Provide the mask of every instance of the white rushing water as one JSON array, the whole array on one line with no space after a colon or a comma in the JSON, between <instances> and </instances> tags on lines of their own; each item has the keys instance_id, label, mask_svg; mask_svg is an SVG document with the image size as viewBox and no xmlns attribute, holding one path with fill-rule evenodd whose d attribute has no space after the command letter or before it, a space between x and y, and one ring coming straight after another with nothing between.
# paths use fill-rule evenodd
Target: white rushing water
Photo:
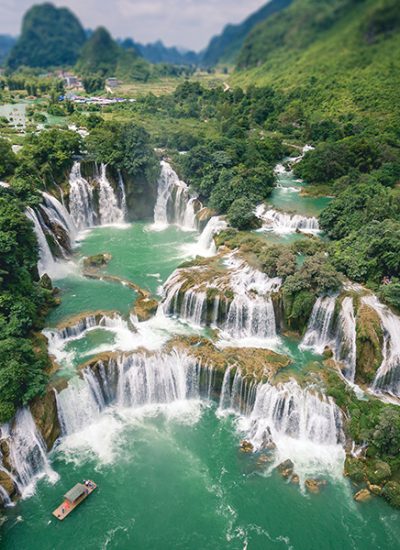
<instances>
[{"instance_id":1,"label":"white rushing water","mask_svg":"<svg viewBox=\"0 0 400 550\"><path fill-rule=\"evenodd\" d=\"M49 481L54 482L58 479L58 475L52 470L47 454L44 442L41 435L36 426L29 409L23 408L18 411L11 427L7 438L10 450L10 460L13 471L12 478L17 487L18 491L23 497L32 495L35 489L36 483L41 477L47 477Z\"/></svg>"},{"instance_id":2,"label":"white rushing water","mask_svg":"<svg viewBox=\"0 0 400 550\"><path fill-rule=\"evenodd\" d=\"M350 297L345 297L342 302L339 314L337 333L336 344L334 352L336 360L341 362L345 367L343 374L349 382L354 383L356 371L356 359L357 355L356 342L356 321L354 313L354 308L353 299Z\"/></svg>"},{"instance_id":3,"label":"white rushing water","mask_svg":"<svg viewBox=\"0 0 400 550\"><path fill-rule=\"evenodd\" d=\"M341 477L345 453L343 448L344 438L342 416L341 412L332 399L307 389L303 389L293 380L284 384L272 385L268 383L251 385L245 382L237 370L232 380L232 368L226 371L220 401L220 412L239 412L238 427L247 440L251 442L255 450L273 450L272 468L289 458L294 464L294 470L304 482L305 477L322 473L327 473Z\"/></svg>"},{"instance_id":4,"label":"white rushing water","mask_svg":"<svg viewBox=\"0 0 400 550\"><path fill-rule=\"evenodd\" d=\"M33 222L34 226L34 230L37 238L39 250L39 256L38 267L39 275L41 276L46 273L51 277L55 275L57 271L56 263L53 257L52 253L41 224L35 211L31 208L27 206L26 212L26 216Z\"/></svg>"},{"instance_id":5,"label":"white rushing water","mask_svg":"<svg viewBox=\"0 0 400 550\"><path fill-rule=\"evenodd\" d=\"M108 365L99 364L95 372L89 369L84 370L83 379L74 379L66 389L56 395L59 419L64 439L60 448L82 447L98 454L100 459L106 461L113 459L112 443L126 417L132 418L132 415L152 414L156 411L163 411L167 414L174 410L180 415L189 410L192 404L196 406L198 420L200 398L209 399L212 386L213 370L205 367L203 370L196 360L186 354L173 351L168 353L120 355Z\"/></svg>"},{"instance_id":6,"label":"white rushing water","mask_svg":"<svg viewBox=\"0 0 400 550\"><path fill-rule=\"evenodd\" d=\"M120 208L123 214L123 218L126 222L128 213L127 205L127 201L125 188L125 184L120 170L118 170L118 184L119 196Z\"/></svg>"},{"instance_id":7,"label":"white rushing water","mask_svg":"<svg viewBox=\"0 0 400 550\"><path fill-rule=\"evenodd\" d=\"M223 337L236 340L236 345L265 345L266 341L273 341L277 336L275 314L271 294L279 290L282 282L280 278L270 278L263 273L253 268L243 260L231 253L225 260L226 272L214 278L205 284L196 284L183 292L181 290L186 280L186 270L176 270L164 284L164 298L160 308L164 314L176 316L196 326L214 325L221 329ZM201 265L190 268L194 277L204 269ZM207 300L209 291L213 297ZM232 298L226 298L227 292Z\"/></svg>"},{"instance_id":8,"label":"white rushing water","mask_svg":"<svg viewBox=\"0 0 400 550\"><path fill-rule=\"evenodd\" d=\"M376 296L371 295L362 297L363 302L375 310L380 318L384 335L384 341L382 353L383 355L383 360L375 376L371 389L377 393L387 393L395 397L400 397L400 318L378 300Z\"/></svg>"},{"instance_id":9,"label":"white rushing water","mask_svg":"<svg viewBox=\"0 0 400 550\"><path fill-rule=\"evenodd\" d=\"M77 229L71 216L63 204L50 194L42 192L44 203L41 207L45 212L51 222L61 227L65 232L69 240L71 249L74 246Z\"/></svg>"},{"instance_id":10,"label":"white rushing water","mask_svg":"<svg viewBox=\"0 0 400 550\"><path fill-rule=\"evenodd\" d=\"M333 322L336 300L336 296L324 296L318 298L314 304L308 326L300 347L304 349L306 348L311 349L321 355L326 347L332 347L334 339L333 330Z\"/></svg>"},{"instance_id":11,"label":"white rushing water","mask_svg":"<svg viewBox=\"0 0 400 550\"><path fill-rule=\"evenodd\" d=\"M215 236L222 231L227 228L227 224L225 220L218 216L214 216L210 218L210 219L200 235L200 236L196 245L196 254L202 256L207 257L215 255L217 252L216 246L214 240L214 236Z\"/></svg>"},{"instance_id":12,"label":"white rushing water","mask_svg":"<svg viewBox=\"0 0 400 550\"><path fill-rule=\"evenodd\" d=\"M320 231L318 219L315 217L308 217L297 214L291 214L278 211L262 204L257 206L255 214L262 221L263 225L259 231L269 231L281 234L293 233L298 231L306 233L317 233Z\"/></svg>"},{"instance_id":13,"label":"white rushing water","mask_svg":"<svg viewBox=\"0 0 400 550\"><path fill-rule=\"evenodd\" d=\"M162 229L171 224L175 224L187 230L196 230L197 226L196 219L196 214L199 204L198 200L194 197L190 196L188 187L185 182L181 181L178 176L169 163L165 161L161 161L161 172L158 181L158 189L157 198L154 210L154 228Z\"/></svg>"},{"instance_id":14,"label":"white rushing water","mask_svg":"<svg viewBox=\"0 0 400 550\"><path fill-rule=\"evenodd\" d=\"M100 225L107 225L122 224L124 221L124 212L119 206L117 197L111 184L107 178L106 170L107 166L102 162L100 170L100 175L98 179L99 189L99 209Z\"/></svg>"},{"instance_id":15,"label":"white rushing water","mask_svg":"<svg viewBox=\"0 0 400 550\"><path fill-rule=\"evenodd\" d=\"M92 227L95 223L95 214L93 204L93 192L91 187L87 180L82 177L81 172L81 167L80 162L74 162L69 179L70 192L69 197L69 208L71 217L76 227L80 230Z\"/></svg>"},{"instance_id":16,"label":"white rushing water","mask_svg":"<svg viewBox=\"0 0 400 550\"><path fill-rule=\"evenodd\" d=\"M253 268L244 261L234 255L230 255L225 263L230 271L230 287L234 294L234 298L230 304L225 321L222 328L232 337L239 340L248 337L258 339L275 339L277 335L275 316L271 293L278 291L282 283L281 278L270 278L265 274Z\"/></svg>"}]
</instances>

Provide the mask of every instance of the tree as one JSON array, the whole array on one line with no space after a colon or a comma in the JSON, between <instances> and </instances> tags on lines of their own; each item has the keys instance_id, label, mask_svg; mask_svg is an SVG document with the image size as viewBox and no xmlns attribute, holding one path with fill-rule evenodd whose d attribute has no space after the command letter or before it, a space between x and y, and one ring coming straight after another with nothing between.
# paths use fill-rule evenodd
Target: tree
<instances>
[{"instance_id":1,"label":"tree","mask_svg":"<svg viewBox=\"0 0 400 550\"><path fill-rule=\"evenodd\" d=\"M378 449L381 455L397 456L400 452L400 413L397 409L391 408L386 408L380 415L378 424L376 425L372 435L372 442Z\"/></svg>"},{"instance_id":2,"label":"tree","mask_svg":"<svg viewBox=\"0 0 400 550\"><path fill-rule=\"evenodd\" d=\"M4 139L0 138L0 178L6 178L10 176L13 172L17 164L17 160L15 155L12 150L10 142Z\"/></svg>"},{"instance_id":3,"label":"tree","mask_svg":"<svg viewBox=\"0 0 400 550\"><path fill-rule=\"evenodd\" d=\"M257 219L254 213L254 209L255 205L248 197L242 197L235 200L231 205L228 210L227 216L230 224L234 227L240 230L244 230L254 228L257 222Z\"/></svg>"}]
</instances>

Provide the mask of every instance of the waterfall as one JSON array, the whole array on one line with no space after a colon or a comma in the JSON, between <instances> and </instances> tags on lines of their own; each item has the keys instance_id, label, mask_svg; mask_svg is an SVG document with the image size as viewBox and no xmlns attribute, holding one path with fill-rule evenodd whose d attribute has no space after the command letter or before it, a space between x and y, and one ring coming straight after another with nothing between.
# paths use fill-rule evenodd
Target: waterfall
<instances>
[{"instance_id":1,"label":"waterfall","mask_svg":"<svg viewBox=\"0 0 400 550\"><path fill-rule=\"evenodd\" d=\"M70 192L69 197L69 207L71 217L77 229L81 230L95 225L95 214L93 206L93 193L90 184L81 176L81 166L79 162L74 162L69 179Z\"/></svg>"},{"instance_id":2,"label":"waterfall","mask_svg":"<svg viewBox=\"0 0 400 550\"><path fill-rule=\"evenodd\" d=\"M212 387L212 369L208 368L202 369L197 360L184 353L173 351L169 353L158 353L151 355L144 353L136 353L129 355L120 355L115 360L111 360L107 368L100 368L97 375L90 368L85 369L82 379L72 381L67 388L57 394L57 408L63 434L68 435L83 429L95 421L103 410L112 405L118 409L135 408L151 405L168 404L188 400L198 400L202 397L209 398Z\"/></svg>"},{"instance_id":3,"label":"waterfall","mask_svg":"<svg viewBox=\"0 0 400 550\"><path fill-rule=\"evenodd\" d=\"M245 262L232 255L225 262L230 271L230 286L234 294L234 298L230 304L227 315L222 327L232 338L244 338L248 337L260 339L272 339L277 337L275 316L271 293L279 290L282 282L280 278L271 278L250 266Z\"/></svg>"},{"instance_id":4,"label":"waterfall","mask_svg":"<svg viewBox=\"0 0 400 550\"><path fill-rule=\"evenodd\" d=\"M120 207L123 214L123 219L126 220L127 218L128 211L127 210L127 204L125 186L121 171L119 169L118 171L118 187L119 193Z\"/></svg>"},{"instance_id":5,"label":"waterfall","mask_svg":"<svg viewBox=\"0 0 400 550\"><path fill-rule=\"evenodd\" d=\"M181 181L176 173L167 161L161 161L161 172L158 181L158 191L157 198L154 210L154 225L162 228L170 224L176 224L186 229L192 230L196 230L196 217L195 219L197 199L189 196L189 189L185 182Z\"/></svg>"},{"instance_id":6,"label":"waterfall","mask_svg":"<svg viewBox=\"0 0 400 550\"><path fill-rule=\"evenodd\" d=\"M331 347L333 343L332 327L336 300L336 296L325 296L317 299L314 305L305 335L299 348L309 348L319 354L323 354L325 347Z\"/></svg>"},{"instance_id":7,"label":"waterfall","mask_svg":"<svg viewBox=\"0 0 400 550\"><path fill-rule=\"evenodd\" d=\"M279 446L279 440L283 437L319 445L334 446L344 443L344 438L341 412L331 397L315 394L309 390L302 388L293 380L287 383L275 386L268 383L258 385L256 391L255 402L251 412L244 423L248 430L248 436L256 449L262 448L265 441L265 434L271 434L272 440Z\"/></svg>"},{"instance_id":8,"label":"waterfall","mask_svg":"<svg viewBox=\"0 0 400 550\"><path fill-rule=\"evenodd\" d=\"M18 411L9 435L10 454L10 458L15 480L19 493L23 496L31 495L34 491L36 482L41 477L47 476L50 481L55 481L58 477L51 467L47 457L47 453L43 439L36 426L29 409L23 408Z\"/></svg>"},{"instance_id":9,"label":"waterfall","mask_svg":"<svg viewBox=\"0 0 400 550\"><path fill-rule=\"evenodd\" d=\"M356 322L354 314L353 299L350 297L345 297L342 302L339 314L337 336L337 340L335 352L335 359L344 364L345 368L343 374L347 380L354 384L356 369Z\"/></svg>"},{"instance_id":10,"label":"waterfall","mask_svg":"<svg viewBox=\"0 0 400 550\"><path fill-rule=\"evenodd\" d=\"M43 334L47 338L49 355L53 355L58 363L65 361L71 362L74 358L75 352L68 350L68 344L83 337L89 332L96 329L104 329L114 334L115 341L108 345L104 344L107 348L98 348L96 352L106 351L111 345L111 349L132 349L131 344L133 347L140 343L133 339L134 333L130 328L127 321L122 318L118 313L111 314L98 314L88 315L64 327L47 329L43 330Z\"/></svg>"},{"instance_id":11,"label":"waterfall","mask_svg":"<svg viewBox=\"0 0 400 550\"><path fill-rule=\"evenodd\" d=\"M275 314L271 294L279 290L281 283L281 278L269 278L263 273L254 269L242 260L230 255L225 261L226 272L218 276L214 276L211 282L196 284L182 292L182 288L187 279L187 270L176 270L164 284L164 298L159 309L165 314L174 315L198 326L213 325L217 326L230 337L239 339L248 338L254 338L258 340L273 339L277 337ZM197 271L204 278L205 268L200 266L189 268L195 280ZM210 290L214 295L213 299L207 300L207 294ZM231 294L233 298L226 298L226 291ZM227 311L226 315L220 313Z\"/></svg>"},{"instance_id":12,"label":"waterfall","mask_svg":"<svg viewBox=\"0 0 400 550\"><path fill-rule=\"evenodd\" d=\"M113 313L112 315L102 314L98 314L88 315L80 319L76 322L57 329L47 329L43 331L50 343L60 342L75 339L80 337L89 330L97 327L112 328L118 327L122 324L126 325L126 323L119 314Z\"/></svg>"},{"instance_id":13,"label":"waterfall","mask_svg":"<svg viewBox=\"0 0 400 550\"><path fill-rule=\"evenodd\" d=\"M5 507L10 506L13 504L8 494L1 484L0 486L0 500L1 504Z\"/></svg>"},{"instance_id":14,"label":"waterfall","mask_svg":"<svg viewBox=\"0 0 400 550\"><path fill-rule=\"evenodd\" d=\"M99 188L99 216L101 225L110 225L123 223L124 219L124 214L122 210L118 205L118 201L114 191L110 183L107 178L106 171L106 165L102 162L100 172L100 176L98 180Z\"/></svg>"},{"instance_id":15,"label":"waterfall","mask_svg":"<svg viewBox=\"0 0 400 550\"><path fill-rule=\"evenodd\" d=\"M383 355L383 361L376 373L372 386L373 391L377 393L387 393L400 398L400 318L396 315L386 306L381 303L374 295L362 297L363 302L375 310L380 318L384 334Z\"/></svg>"},{"instance_id":16,"label":"waterfall","mask_svg":"<svg viewBox=\"0 0 400 550\"><path fill-rule=\"evenodd\" d=\"M62 228L62 229L68 237L70 248L73 247L76 234L76 228L71 216L64 206L53 196L43 191L44 204L41 206L50 222Z\"/></svg>"},{"instance_id":17,"label":"waterfall","mask_svg":"<svg viewBox=\"0 0 400 550\"><path fill-rule=\"evenodd\" d=\"M225 371L221 389L218 411L221 413L227 413L238 412L244 415L250 414L253 408L258 384L253 380L248 380L243 377L240 370L234 365L230 365ZM235 373L232 379L232 374L235 369Z\"/></svg>"},{"instance_id":18,"label":"waterfall","mask_svg":"<svg viewBox=\"0 0 400 550\"><path fill-rule=\"evenodd\" d=\"M28 206L25 212L27 217L33 222L34 226L34 230L37 238L39 250L39 256L38 267L39 275L41 276L46 273L51 277L54 272L56 267L56 263L54 259L41 224L39 220L35 211Z\"/></svg>"},{"instance_id":19,"label":"waterfall","mask_svg":"<svg viewBox=\"0 0 400 550\"><path fill-rule=\"evenodd\" d=\"M190 323L195 326L201 326L202 324L205 309L207 294L206 296L206 292L197 292L193 289L189 289L189 290L185 292L181 308L181 317L188 321Z\"/></svg>"},{"instance_id":20,"label":"waterfall","mask_svg":"<svg viewBox=\"0 0 400 550\"><path fill-rule=\"evenodd\" d=\"M215 255L217 252L216 246L214 240L214 236L216 235L227 227L227 223L218 216L214 216L210 218L210 219L201 234L196 245L195 251L198 255L206 257Z\"/></svg>"},{"instance_id":21,"label":"waterfall","mask_svg":"<svg viewBox=\"0 0 400 550\"><path fill-rule=\"evenodd\" d=\"M76 228L70 214L64 206L56 198L49 194L43 191L44 204L45 210L49 217L64 228L68 232L72 239L73 239L76 233Z\"/></svg>"},{"instance_id":22,"label":"waterfall","mask_svg":"<svg viewBox=\"0 0 400 550\"><path fill-rule=\"evenodd\" d=\"M342 475L345 453L343 448L344 440L342 413L331 397L315 393L309 389L302 389L294 379L284 384L272 385L268 383L255 384L244 380L237 369L232 381L232 367L225 372L219 408L222 413L235 413L240 415L236 421L239 431L245 439L251 442L255 451L265 451L272 454L271 469L289 458L294 464L295 472L303 483L306 477L329 473L338 477Z\"/></svg>"},{"instance_id":23,"label":"waterfall","mask_svg":"<svg viewBox=\"0 0 400 550\"><path fill-rule=\"evenodd\" d=\"M264 205L259 205L256 209L255 213L258 218L262 220L263 224L262 231L270 231L281 234L291 233L299 231L307 233L316 233L320 231L318 219L315 217L309 217L281 212L268 208Z\"/></svg>"}]
</instances>

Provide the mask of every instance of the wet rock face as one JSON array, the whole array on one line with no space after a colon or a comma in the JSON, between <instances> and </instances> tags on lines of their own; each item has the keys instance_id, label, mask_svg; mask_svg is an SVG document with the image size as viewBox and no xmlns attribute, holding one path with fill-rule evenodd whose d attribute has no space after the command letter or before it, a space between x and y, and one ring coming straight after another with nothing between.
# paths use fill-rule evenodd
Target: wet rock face
<instances>
[{"instance_id":1,"label":"wet rock face","mask_svg":"<svg viewBox=\"0 0 400 550\"><path fill-rule=\"evenodd\" d=\"M282 477L287 478L291 477L293 475L294 471L294 466L293 462L289 459L288 459L283 462L277 466L277 469L282 476Z\"/></svg>"},{"instance_id":2,"label":"wet rock face","mask_svg":"<svg viewBox=\"0 0 400 550\"><path fill-rule=\"evenodd\" d=\"M246 440L242 440L240 444L240 450L245 453L249 453L253 452L254 448L251 442L250 442Z\"/></svg>"},{"instance_id":3,"label":"wet rock face","mask_svg":"<svg viewBox=\"0 0 400 550\"><path fill-rule=\"evenodd\" d=\"M305 486L308 491L309 492L315 494L319 493L321 487L326 485L327 484L326 480L306 479L305 482Z\"/></svg>"},{"instance_id":4,"label":"wet rock face","mask_svg":"<svg viewBox=\"0 0 400 550\"><path fill-rule=\"evenodd\" d=\"M1 439L3 440L0 440L0 449L2 460L3 465L6 469L11 471L12 467L11 468L10 455L9 442L5 439Z\"/></svg>"},{"instance_id":5,"label":"wet rock face","mask_svg":"<svg viewBox=\"0 0 400 550\"><path fill-rule=\"evenodd\" d=\"M61 432L58 416L55 394L53 389L49 389L47 393L42 398L35 398L30 407L33 418L44 440L48 451L51 450L57 438L60 436Z\"/></svg>"},{"instance_id":6,"label":"wet rock face","mask_svg":"<svg viewBox=\"0 0 400 550\"><path fill-rule=\"evenodd\" d=\"M354 495L354 500L358 502L364 502L370 500L371 496L371 492L367 489L363 489L359 491Z\"/></svg>"},{"instance_id":7,"label":"wet rock face","mask_svg":"<svg viewBox=\"0 0 400 550\"><path fill-rule=\"evenodd\" d=\"M1 470L0 471L0 484L8 495L11 497L16 493L16 490L15 485L10 475L8 475L5 471ZM1 494L0 496L0 503L1 501Z\"/></svg>"}]
</instances>

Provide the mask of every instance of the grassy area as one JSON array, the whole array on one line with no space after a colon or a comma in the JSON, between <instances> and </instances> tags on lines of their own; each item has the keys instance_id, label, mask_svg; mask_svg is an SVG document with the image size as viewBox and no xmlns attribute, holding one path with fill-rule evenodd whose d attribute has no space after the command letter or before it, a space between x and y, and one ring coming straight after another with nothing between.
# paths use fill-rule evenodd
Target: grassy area
<instances>
[{"instance_id":1,"label":"grassy area","mask_svg":"<svg viewBox=\"0 0 400 550\"><path fill-rule=\"evenodd\" d=\"M166 77L155 80L150 80L147 82L135 82L123 84L115 89L115 95L119 95L129 97L134 97L151 93L157 96L172 93L178 85L187 80L201 83L202 85L210 88L218 86L223 86L227 79L228 75L218 72L210 74L202 71L197 71L194 75L189 78L185 77Z\"/></svg>"}]
</instances>

